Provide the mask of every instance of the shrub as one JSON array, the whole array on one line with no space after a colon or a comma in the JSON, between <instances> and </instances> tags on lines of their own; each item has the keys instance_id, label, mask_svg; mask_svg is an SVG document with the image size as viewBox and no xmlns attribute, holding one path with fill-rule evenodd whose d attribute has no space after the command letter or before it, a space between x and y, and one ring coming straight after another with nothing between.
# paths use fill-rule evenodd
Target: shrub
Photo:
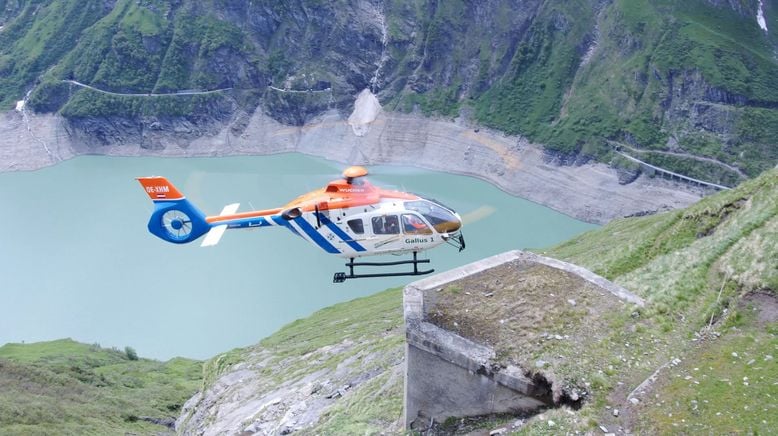
<instances>
[{"instance_id":1,"label":"shrub","mask_svg":"<svg viewBox=\"0 0 778 436\"><path fill-rule=\"evenodd\" d=\"M136 352L132 347L126 346L125 349L125 353L128 360L130 360L134 361L138 360L138 356Z\"/></svg>"}]
</instances>

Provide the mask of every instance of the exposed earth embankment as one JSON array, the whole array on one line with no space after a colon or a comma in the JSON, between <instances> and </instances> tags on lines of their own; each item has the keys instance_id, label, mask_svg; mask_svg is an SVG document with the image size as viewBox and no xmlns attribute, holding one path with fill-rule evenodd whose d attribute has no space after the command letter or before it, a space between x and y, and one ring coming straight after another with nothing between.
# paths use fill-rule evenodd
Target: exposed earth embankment
<instances>
[{"instance_id":1,"label":"exposed earth embankment","mask_svg":"<svg viewBox=\"0 0 778 436\"><path fill-rule=\"evenodd\" d=\"M297 152L319 156L348 164L396 164L474 176L491 182L510 193L536 202L588 222L603 223L617 217L687 206L700 198L700 193L676 184L643 176L626 185L619 184L617 171L602 163L560 164L540 146L519 137L469 126L464 123L436 120L413 115L383 112L358 137L346 119L336 111L330 111L303 126L287 126L257 111L252 116L237 117L220 127L212 125L208 128L185 122L156 119L138 123L119 118L91 119L88 125L78 124L55 115L7 112L0 115L0 172L38 169L83 154L123 156L160 156L175 157L251 155Z\"/></svg>"}]
</instances>

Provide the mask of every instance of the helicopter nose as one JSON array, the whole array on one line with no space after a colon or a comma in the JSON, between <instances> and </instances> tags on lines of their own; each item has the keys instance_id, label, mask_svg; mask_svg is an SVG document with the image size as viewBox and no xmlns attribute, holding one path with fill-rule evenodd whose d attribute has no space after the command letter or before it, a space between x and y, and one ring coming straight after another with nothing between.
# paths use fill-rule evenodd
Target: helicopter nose
<instances>
[{"instance_id":1,"label":"helicopter nose","mask_svg":"<svg viewBox=\"0 0 778 436\"><path fill-rule=\"evenodd\" d=\"M462 226L462 220L458 214L454 214L454 216L450 216L447 220L440 222L434 226L436 230L440 233L452 233L458 231Z\"/></svg>"},{"instance_id":2,"label":"helicopter nose","mask_svg":"<svg viewBox=\"0 0 778 436\"><path fill-rule=\"evenodd\" d=\"M461 216L457 213L454 214L456 219L452 222L452 232L455 231L459 230L462 226L462 220Z\"/></svg>"}]
</instances>

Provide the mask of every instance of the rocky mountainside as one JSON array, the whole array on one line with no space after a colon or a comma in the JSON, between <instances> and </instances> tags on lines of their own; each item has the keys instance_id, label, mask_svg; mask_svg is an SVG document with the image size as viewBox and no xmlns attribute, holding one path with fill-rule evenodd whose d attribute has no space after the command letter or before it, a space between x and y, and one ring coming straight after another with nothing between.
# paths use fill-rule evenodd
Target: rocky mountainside
<instances>
[{"instance_id":1,"label":"rocky mountainside","mask_svg":"<svg viewBox=\"0 0 778 436\"><path fill-rule=\"evenodd\" d=\"M493 416L429 423L438 434L461 434L502 428L528 434L616 433L621 434L675 434L770 433L778 424L778 404L774 401L778 367L778 294L778 168L732 190L708 197L689 208L646 217L621 219L543 252L547 255L577 263L621 285L645 300L645 307L611 306L586 314L597 320L586 331L600 339L574 359L556 358L557 362L534 362L531 370L554 374L553 364L564 368L564 383L581 388L581 408L558 407L533 416ZM219 355L205 364L203 390L187 402L175 428L185 434L402 434L404 332L401 313L402 296L399 290L392 290L331 307L289 325L254 346ZM550 295L520 306L484 296L483 304L509 304L494 311L520 311L547 323L543 309L571 296ZM545 325L537 328L548 331L531 348L550 351L566 338L554 336L561 326ZM479 285L516 286L500 277L479 277L479 284L458 290L480 296Z\"/></svg>"},{"instance_id":2,"label":"rocky mountainside","mask_svg":"<svg viewBox=\"0 0 778 436\"><path fill-rule=\"evenodd\" d=\"M778 1L772 0L628 0L489 0L485 1L393 0L212 0L208 1L114 0L0 0L0 104L9 109L28 95L28 105L38 111L61 113L74 128L107 143L116 140L108 132L118 129L157 129L176 134L177 123L184 123L187 136L202 136L227 123L238 133L249 115L260 109L282 123L302 125L324 111L337 108L346 118L358 93L367 88L377 95L385 109L468 120L542 143L562 162L569 163L595 158L610 162L613 147L620 145L639 158L695 176L733 184L773 166L778 157L778 36ZM614 164L628 167L630 163L615 158Z\"/></svg>"}]
</instances>

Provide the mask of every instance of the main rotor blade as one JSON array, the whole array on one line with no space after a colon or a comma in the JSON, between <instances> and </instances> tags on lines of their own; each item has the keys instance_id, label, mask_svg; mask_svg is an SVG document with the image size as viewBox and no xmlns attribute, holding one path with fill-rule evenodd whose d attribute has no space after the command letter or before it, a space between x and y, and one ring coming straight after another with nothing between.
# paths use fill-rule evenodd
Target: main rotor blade
<instances>
[{"instance_id":1,"label":"main rotor blade","mask_svg":"<svg viewBox=\"0 0 778 436\"><path fill-rule=\"evenodd\" d=\"M491 215L496 212L496 208L489 206L485 205L467 213L462 216L462 221L464 225L468 225L474 223Z\"/></svg>"}]
</instances>

